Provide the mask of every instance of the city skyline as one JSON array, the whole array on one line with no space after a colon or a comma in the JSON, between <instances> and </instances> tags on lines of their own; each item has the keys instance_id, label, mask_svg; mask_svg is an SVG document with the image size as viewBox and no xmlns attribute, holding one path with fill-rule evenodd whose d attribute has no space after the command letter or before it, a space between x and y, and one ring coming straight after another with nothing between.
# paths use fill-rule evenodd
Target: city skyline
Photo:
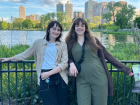
<instances>
[{"instance_id":1,"label":"city skyline","mask_svg":"<svg viewBox=\"0 0 140 105\"><path fill-rule=\"evenodd\" d=\"M66 4L68 0L48 0L50 1L46 0L47 1L43 0L35 0L37 1L29 0L0 0L0 16L1 18L5 18L9 19L9 21L11 20L11 16L19 18L19 8L22 4L26 9L26 15L34 14L38 14L40 15L45 14L51 12L55 12L56 14L56 4L60 2L63 4L64 4L64 13L65 11L65 4ZM77 1L73 0L70 0L71 4L73 4L73 11L78 11L80 10L81 12L85 12L85 3L89 0L75 0ZM136 7L136 8L140 10L140 0L122 0L125 1L129 4L131 4ZM93 0L99 3L104 2L108 2L112 1L112 0ZM114 1L116 2L121 0L113 0Z\"/></svg>"}]
</instances>

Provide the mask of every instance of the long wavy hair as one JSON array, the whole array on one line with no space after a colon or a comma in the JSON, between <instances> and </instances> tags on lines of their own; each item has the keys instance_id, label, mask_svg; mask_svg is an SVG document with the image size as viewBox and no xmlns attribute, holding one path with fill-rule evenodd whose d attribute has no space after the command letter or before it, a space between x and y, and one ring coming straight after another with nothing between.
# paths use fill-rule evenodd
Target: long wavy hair
<instances>
[{"instance_id":1,"label":"long wavy hair","mask_svg":"<svg viewBox=\"0 0 140 105\"><path fill-rule=\"evenodd\" d=\"M60 41L60 39L62 36L62 32L63 30L61 25L58 21L54 20L55 21L51 21L48 26L46 30L46 34L44 38L45 39L48 41L50 40L50 36L49 38L50 33L48 32L50 32L50 28L52 28L56 23L56 26L60 27L60 34L56 39L56 41Z\"/></svg>"},{"instance_id":2,"label":"long wavy hair","mask_svg":"<svg viewBox=\"0 0 140 105\"><path fill-rule=\"evenodd\" d=\"M68 53L70 57L72 55L71 50L72 52L72 49L78 40L78 37L75 31L75 26L78 25L79 25L80 21L84 26L85 24L85 31L84 35L85 39L85 44L86 44L88 48L92 49L96 54L99 48L100 50L100 48L96 43L95 37L92 35L88 28L88 25L85 19L81 18L78 18L74 20L72 25L71 26L71 27L65 39L66 44L67 42L68 49Z\"/></svg>"}]
</instances>

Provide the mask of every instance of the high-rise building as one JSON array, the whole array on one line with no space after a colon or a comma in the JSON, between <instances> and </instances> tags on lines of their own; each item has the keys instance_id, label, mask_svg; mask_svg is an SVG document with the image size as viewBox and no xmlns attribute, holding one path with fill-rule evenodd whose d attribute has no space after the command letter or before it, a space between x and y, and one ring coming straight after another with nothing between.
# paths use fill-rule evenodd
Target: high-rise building
<instances>
[{"instance_id":1,"label":"high-rise building","mask_svg":"<svg viewBox=\"0 0 140 105\"><path fill-rule=\"evenodd\" d=\"M93 20L93 5L96 5L98 3L93 0L90 0L86 2L85 5L85 18L89 20L91 23Z\"/></svg>"},{"instance_id":2,"label":"high-rise building","mask_svg":"<svg viewBox=\"0 0 140 105\"><path fill-rule=\"evenodd\" d=\"M72 21L72 17L74 16L72 16L73 10L73 4L70 3L70 1L66 1L68 2L65 4L65 10L68 17L70 21Z\"/></svg>"},{"instance_id":3,"label":"high-rise building","mask_svg":"<svg viewBox=\"0 0 140 105\"><path fill-rule=\"evenodd\" d=\"M83 18L84 18L84 13L82 12L74 11L74 18L78 17Z\"/></svg>"},{"instance_id":4,"label":"high-rise building","mask_svg":"<svg viewBox=\"0 0 140 105\"><path fill-rule=\"evenodd\" d=\"M16 17L12 17L11 23L12 21L12 23L18 18Z\"/></svg>"},{"instance_id":5,"label":"high-rise building","mask_svg":"<svg viewBox=\"0 0 140 105\"><path fill-rule=\"evenodd\" d=\"M37 14L32 14L34 15L26 16L26 19L29 19L33 21L38 20L39 20L39 15Z\"/></svg>"},{"instance_id":6,"label":"high-rise building","mask_svg":"<svg viewBox=\"0 0 140 105\"><path fill-rule=\"evenodd\" d=\"M30 16L26 16L26 19L30 19Z\"/></svg>"},{"instance_id":7,"label":"high-rise building","mask_svg":"<svg viewBox=\"0 0 140 105\"><path fill-rule=\"evenodd\" d=\"M93 6L92 16L95 17L93 16L98 16L102 17L102 14L108 13L109 11L108 6L107 8L108 4L114 5L112 4L116 3L113 1L109 1L111 2L107 2L95 3ZM114 13L115 16L117 12L117 11L122 9L120 8L122 7L116 7ZM101 21L101 25L102 24L106 22L106 19L102 19ZM128 2L121 1L119 2L123 5L127 3ZM113 21L115 17L112 16L111 19L111 21Z\"/></svg>"},{"instance_id":8,"label":"high-rise building","mask_svg":"<svg viewBox=\"0 0 140 105\"><path fill-rule=\"evenodd\" d=\"M0 21L2 21L2 18L0 16Z\"/></svg>"},{"instance_id":9,"label":"high-rise building","mask_svg":"<svg viewBox=\"0 0 140 105\"><path fill-rule=\"evenodd\" d=\"M94 16L98 16L102 17L102 14L104 14L110 11L109 10L107 7L107 6L109 2L102 2L100 3L96 3L98 4L93 5L93 18ZM102 19L101 22L101 24L107 21L105 20L107 19Z\"/></svg>"},{"instance_id":10,"label":"high-rise building","mask_svg":"<svg viewBox=\"0 0 140 105\"><path fill-rule=\"evenodd\" d=\"M39 15L37 14L33 14L34 16L34 20L39 20Z\"/></svg>"},{"instance_id":11,"label":"high-rise building","mask_svg":"<svg viewBox=\"0 0 140 105\"><path fill-rule=\"evenodd\" d=\"M57 12L63 12L63 5L60 1L57 5L56 3L56 8L57 6L56 10L57 8Z\"/></svg>"},{"instance_id":12,"label":"high-rise building","mask_svg":"<svg viewBox=\"0 0 140 105\"><path fill-rule=\"evenodd\" d=\"M22 7L19 7L19 18L27 19L26 18L26 10L24 6L20 6Z\"/></svg>"},{"instance_id":13,"label":"high-rise building","mask_svg":"<svg viewBox=\"0 0 140 105\"><path fill-rule=\"evenodd\" d=\"M30 20L35 21L35 16L34 15L30 15Z\"/></svg>"},{"instance_id":14,"label":"high-rise building","mask_svg":"<svg viewBox=\"0 0 140 105\"><path fill-rule=\"evenodd\" d=\"M11 23L13 19L13 16L11 16Z\"/></svg>"}]
</instances>

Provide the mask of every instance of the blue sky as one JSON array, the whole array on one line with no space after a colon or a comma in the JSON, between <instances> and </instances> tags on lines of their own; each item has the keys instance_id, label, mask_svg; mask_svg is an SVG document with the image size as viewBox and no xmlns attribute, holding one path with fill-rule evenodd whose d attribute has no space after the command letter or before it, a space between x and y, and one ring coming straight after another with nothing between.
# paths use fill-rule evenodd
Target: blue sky
<instances>
[{"instance_id":1,"label":"blue sky","mask_svg":"<svg viewBox=\"0 0 140 105\"><path fill-rule=\"evenodd\" d=\"M68 0L0 0L0 17L2 18L6 18L10 20L11 20L11 16L16 17L18 18L19 16L19 8L22 4L25 8L26 6L26 15L34 14L38 14L40 15L45 14L49 12L56 12L56 5L59 1L64 4L66 4ZM73 5L73 11L80 11L84 12L85 1L86 2L89 0L70 0L70 1ZM140 10L140 0L125 0L128 4L132 4L134 6L138 9ZM93 0L96 1L99 3L102 2L107 2L114 1L116 2L121 0Z\"/></svg>"}]
</instances>

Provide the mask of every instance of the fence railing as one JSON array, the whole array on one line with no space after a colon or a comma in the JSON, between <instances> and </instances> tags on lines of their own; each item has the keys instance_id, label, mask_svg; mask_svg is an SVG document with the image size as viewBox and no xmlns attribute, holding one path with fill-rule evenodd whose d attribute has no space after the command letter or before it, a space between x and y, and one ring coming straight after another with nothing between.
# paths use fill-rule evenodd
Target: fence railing
<instances>
[{"instance_id":1,"label":"fence railing","mask_svg":"<svg viewBox=\"0 0 140 105\"><path fill-rule=\"evenodd\" d=\"M0 62L0 104L3 105L5 104L5 99L8 105L18 105L21 103L25 105L28 105L27 99L29 99L30 103L30 105L34 105L36 103L37 105L41 105L41 100L39 96L39 90L38 92L36 96L35 97L34 89L37 88L36 90L38 90L38 86L33 84L37 84L37 75L34 75L36 71L35 68L34 66L33 68L34 62L33 60L30 60L26 61L18 61L20 62L14 61L9 61L4 63ZM114 69L113 65L108 62L107 62L110 73L113 77L113 83L115 83L114 92L114 96L111 97L110 95L108 98L108 105L120 105L119 103L121 102L121 105L138 105L140 104L139 94L135 93L132 93L132 90L134 83L133 75L132 77L128 77L122 73L121 73L122 71L115 69ZM134 64L140 64L140 61L120 61L126 65L130 66ZM14 93L12 92L13 90L14 92ZM14 99L14 103L13 101Z\"/></svg>"}]
</instances>

